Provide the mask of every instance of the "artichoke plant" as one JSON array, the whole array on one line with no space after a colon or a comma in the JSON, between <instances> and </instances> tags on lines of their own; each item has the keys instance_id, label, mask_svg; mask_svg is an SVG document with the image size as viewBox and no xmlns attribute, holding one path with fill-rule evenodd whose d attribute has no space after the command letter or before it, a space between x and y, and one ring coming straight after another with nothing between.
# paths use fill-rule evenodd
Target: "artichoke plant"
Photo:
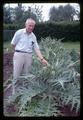
<instances>
[{"instance_id":1,"label":"artichoke plant","mask_svg":"<svg viewBox=\"0 0 83 120\"><path fill-rule=\"evenodd\" d=\"M32 71L30 74L21 76L19 78L16 82L15 84L16 90L15 95L9 97L9 101L14 103L17 104L18 104L19 111L18 112L18 116L63 116L63 114L60 109L60 107L62 107L65 105L71 105L71 110L75 109L75 110L77 113L80 109L80 77L77 77L77 74L80 74L79 67L80 69L80 63L79 58L77 58L73 59L72 51L71 53L65 49L61 40L53 39L49 38L43 39L43 37L40 44L40 48L42 52L42 53L48 61L50 65L46 66L41 65L41 64L35 55L34 53L33 56L33 60ZM78 69L77 70L76 65L78 65Z\"/></svg>"}]
</instances>

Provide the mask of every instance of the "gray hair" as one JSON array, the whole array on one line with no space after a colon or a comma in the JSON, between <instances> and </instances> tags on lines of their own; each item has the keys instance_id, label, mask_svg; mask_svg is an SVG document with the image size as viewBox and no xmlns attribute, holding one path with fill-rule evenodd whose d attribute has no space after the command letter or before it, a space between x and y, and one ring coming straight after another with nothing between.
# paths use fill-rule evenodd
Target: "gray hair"
<instances>
[{"instance_id":1,"label":"gray hair","mask_svg":"<svg viewBox=\"0 0 83 120\"><path fill-rule=\"evenodd\" d=\"M26 24L29 22L31 22L35 24L36 24L35 20L31 19L33 18L28 18L25 23Z\"/></svg>"}]
</instances>

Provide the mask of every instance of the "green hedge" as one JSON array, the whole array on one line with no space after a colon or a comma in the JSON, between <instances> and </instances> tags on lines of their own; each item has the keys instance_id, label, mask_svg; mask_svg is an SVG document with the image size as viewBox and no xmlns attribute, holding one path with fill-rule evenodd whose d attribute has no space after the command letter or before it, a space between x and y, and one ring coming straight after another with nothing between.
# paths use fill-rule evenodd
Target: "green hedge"
<instances>
[{"instance_id":1,"label":"green hedge","mask_svg":"<svg viewBox=\"0 0 83 120\"><path fill-rule=\"evenodd\" d=\"M44 22L46 23L42 23L36 24L34 31L34 32L37 37L38 41L42 40L41 39L41 38L45 38L49 36L52 38L58 38L56 39L64 38L63 41L80 41L80 23L78 22L67 22L69 23L65 22L54 23L50 23ZM8 30L7 29L11 30L15 30L25 27L23 25L19 26L20 25L16 25L12 24L14 25L4 25L4 29ZM5 41L5 37L7 41L7 36L5 36L4 39ZM10 34L9 35L10 37ZM13 37L13 34L12 35Z\"/></svg>"},{"instance_id":2,"label":"green hedge","mask_svg":"<svg viewBox=\"0 0 83 120\"><path fill-rule=\"evenodd\" d=\"M3 27L4 31L3 29L3 37L4 41L11 41L14 34L17 30L22 28L23 27L17 24L4 24Z\"/></svg>"},{"instance_id":3,"label":"green hedge","mask_svg":"<svg viewBox=\"0 0 83 120\"><path fill-rule=\"evenodd\" d=\"M44 38L45 38L49 36L52 38L58 38L56 39L64 38L63 41L80 41L80 23L78 22L74 22L76 23L49 23L37 24L34 30L35 33L38 39L38 41L41 37Z\"/></svg>"}]
</instances>

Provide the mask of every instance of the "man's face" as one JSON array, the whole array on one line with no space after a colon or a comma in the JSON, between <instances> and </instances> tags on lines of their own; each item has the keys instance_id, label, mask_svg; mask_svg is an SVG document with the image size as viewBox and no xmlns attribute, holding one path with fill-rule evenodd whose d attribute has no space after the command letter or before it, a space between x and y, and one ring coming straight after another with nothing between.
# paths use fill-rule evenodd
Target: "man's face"
<instances>
[{"instance_id":1,"label":"man's face","mask_svg":"<svg viewBox=\"0 0 83 120\"><path fill-rule=\"evenodd\" d=\"M29 22L25 24L26 28L26 31L30 33L32 32L35 26L35 24L31 21L29 21Z\"/></svg>"}]
</instances>

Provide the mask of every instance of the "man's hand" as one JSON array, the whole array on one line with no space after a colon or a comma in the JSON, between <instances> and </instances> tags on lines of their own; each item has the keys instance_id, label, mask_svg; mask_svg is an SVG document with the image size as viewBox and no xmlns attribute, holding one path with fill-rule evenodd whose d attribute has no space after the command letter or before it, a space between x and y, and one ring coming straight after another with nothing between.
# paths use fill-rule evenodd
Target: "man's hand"
<instances>
[{"instance_id":1,"label":"man's hand","mask_svg":"<svg viewBox=\"0 0 83 120\"><path fill-rule=\"evenodd\" d=\"M48 65L48 62L44 59L42 54L41 53L40 49L35 49L35 51L37 55L41 61L42 64L44 65Z\"/></svg>"},{"instance_id":2,"label":"man's hand","mask_svg":"<svg viewBox=\"0 0 83 120\"><path fill-rule=\"evenodd\" d=\"M43 58L41 61L42 64L44 65L48 65L48 62Z\"/></svg>"}]
</instances>

